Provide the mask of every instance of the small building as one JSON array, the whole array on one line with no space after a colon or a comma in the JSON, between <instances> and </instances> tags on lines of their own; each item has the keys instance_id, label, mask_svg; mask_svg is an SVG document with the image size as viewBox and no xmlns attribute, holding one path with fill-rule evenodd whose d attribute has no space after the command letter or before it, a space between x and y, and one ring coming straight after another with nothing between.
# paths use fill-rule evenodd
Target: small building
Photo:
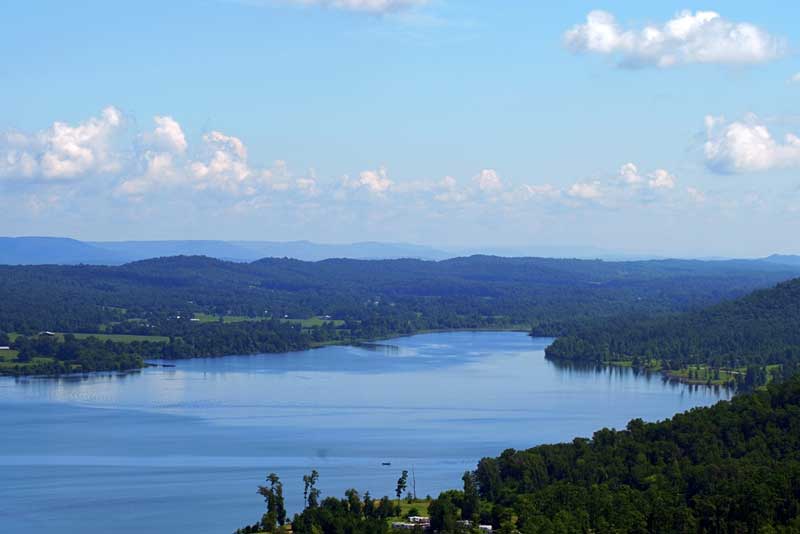
<instances>
[{"instance_id":1,"label":"small building","mask_svg":"<svg viewBox=\"0 0 800 534\"><path fill-rule=\"evenodd\" d=\"M423 524L408 522L393 522L391 525L392 529L397 530L407 530L424 529L427 527Z\"/></svg>"},{"instance_id":2,"label":"small building","mask_svg":"<svg viewBox=\"0 0 800 534\"><path fill-rule=\"evenodd\" d=\"M486 525L478 524L478 528L481 532L492 533L493 529L492 525ZM468 520L462 520L457 522L458 525L469 528L473 524Z\"/></svg>"},{"instance_id":3,"label":"small building","mask_svg":"<svg viewBox=\"0 0 800 534\"><path fill-rule=\"evenodd\" d=\"M0 351L9 351L11 350L9 346L0 346Z\"/></svg>"},{"instance_id":4,"label":"small building","mask_svg":"<svg viewBox=\"0 0 800 534\"><path fill-rule=\"evenodd\" d=\"M407 521L397 522L392 522L392 528L396 530L409 530L426 531L430 530L430 518L422 516L409 516Z\"/></svg>"}]
</instances>

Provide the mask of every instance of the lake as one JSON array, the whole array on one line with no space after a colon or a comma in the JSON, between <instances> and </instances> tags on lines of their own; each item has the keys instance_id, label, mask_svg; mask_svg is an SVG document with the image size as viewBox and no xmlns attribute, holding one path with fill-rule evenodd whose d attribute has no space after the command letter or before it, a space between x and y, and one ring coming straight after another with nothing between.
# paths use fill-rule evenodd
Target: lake
<instances>
[{"instance_id":1,"label":"lake","mask_svg":"<svg viewBox=\"0 0 800 534\"><path fill-rule=\"evenodd\" d=\"M659 377L616 368L588 369L560 366L544 359L544 348L552 341L509 332L460 332L416 335L358 347L339 346L294 353L177 361L174 368L157 367L130 374L53 379L0 378L0 474L0 532L11 534L36 531L67 533L228 533L259 518L265 505L255 489L272 470L282 477L290 515L302 505L302 475L316 467L323 496L341 496L347 487L370 491L374 497L392 493L401 470L413 468L419 497L460 486L463 470L472 469L481 457L498 455L506 447L522 448L585 436L602 427L622 428L633 417L656 420L730 396L725 390L666 383Z\"/></svg>"}]
</instances>

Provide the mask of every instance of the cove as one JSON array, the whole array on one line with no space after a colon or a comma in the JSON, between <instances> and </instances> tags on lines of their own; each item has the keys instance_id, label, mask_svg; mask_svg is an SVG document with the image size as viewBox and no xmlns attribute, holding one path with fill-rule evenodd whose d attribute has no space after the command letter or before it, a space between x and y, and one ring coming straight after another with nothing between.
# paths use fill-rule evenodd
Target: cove
<instances>
[{"instance_id":1,"label":"cove","mask_svg":"<svg viewBox=\"0 0 800 534\"><path fill-rule=\"evenodd\" d=\"M544 359L544 348L552 341L511 332L461 332L415 335L357 347L334 346L305 352L177 361L174 367L153 367L132 374L43 379L0 378L0 422L5 433L0 445L0 532L163 533L228 533L259 518L264 508L255 488L271 470L281 475L291 515L302 503L302 475L316 467L323 496L341 496L349 486L379 496L392 493L401 469L414 469L419 497L459 486L461 474L484 456L497 456L504 448L527 448L541 443L567 441L603 427L622 427L633 417L653 421L730 397L728 391L667 382L658 375L641 374L625 368L584 369L559 365Z\"/></svg>"}]
</instances>

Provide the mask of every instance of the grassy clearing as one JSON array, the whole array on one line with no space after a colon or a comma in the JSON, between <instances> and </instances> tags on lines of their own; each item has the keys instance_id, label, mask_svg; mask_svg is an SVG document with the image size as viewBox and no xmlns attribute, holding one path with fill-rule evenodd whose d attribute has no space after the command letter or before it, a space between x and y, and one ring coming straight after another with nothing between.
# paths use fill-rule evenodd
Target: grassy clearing
<instances>
[{"instance_id":1,"label":"grassy clearing","mask_svg":"<svg viewBox=\"0 0 800 534\"><path fill-rule=\"evenodd\" d=\"M720 385L724 385L735 379L735 377L744 373L747 369L715 369L705 365L691 365L686 368L674 371L670 371L669 375L674 378L678 378L683 381L689 383Z\"/></svg>"},{"instance_id":2,"label":"grassy clearing","mask_svg":"<svg viewBox=\"0 0 800 534\"><path fill-rule=\"evenodd\" d=\"M296 324L300 324L302 328L310 328L323 325L327 323L331 323L335 326L340 326L344 324L343 320L324 319L316 316L311 318L305 319L281 319L282 322L288 322Z\"/></svg>"},{"instance_id":3,"label":"grassy clearing","mask_svg":"<svg viewBox=\"0 0 800 534\"><path fill-rule=\"evenodd\" d=\"M109 340L117 342L128 343L136 341L167 342L169 341L169 337L165 336L149 335L115 334L97 334L75 333L74 336L78 339L84 339L90 337L95 337L101 340ZM62 332L57 334L62 340L64 335Z\"/></svg>"},{"instance_id":4,"label":"grassy clearing","mask_svg":"<svg viewBox=\"0 0 800 534\"><path fill-rule=\"evenodd\" d=\"M11 362L16 360L19 351L11 350L4 350L0 352L0 362Z\"/></svg>"},{"instance_id":5,"label":"grassy clearing","mask_svg":"<svg viewBox=\"0 0 800 534\"><path fill-rule=\"evenodd\" d=\"M222 317L223 323L232 323L252 321L259 321L267 319L263 317L233 316L227 315ZM195 313L193 317L201 323L206 323L219 322L221 316L211 314L199 313Z\"/></svg>"},{"instance_id":6,"label":"grassy clearing","mask_svg":"<svg viewBox=\"0 0 800 534\"><path fill-rule=\"evenodd\" d=\"M327 319L317 316L305 319L284 318L278 319L282 322L287 323L299 324L303 328L309 328L321 326L327 323L331 323L335 326L340 326L344 324L344 320L337 320ZM273 317L262 317L232 316L222 316L223 323L235 323L240 322L268 320ZM201 313L195 313L194 318L203 323L219 322L221 316L217 315Z\"/></svg>"},{"instance_id":7,"label":"grassy clearing","mask_svg":"<svg viewBox=\"0 0 800 534\"><path fill-rule=\"evenodd\" d=\"M429 509L430 501L423 499L419 499L413 500L410 504L406 499L402 499L400 503L401 513L397 516L386 518L389 525L394 522L405 522L410 515L415 515L426 517L429 516ZM375 501L375 506L377 507L379 501ZM393 499L392 503L396 503L397 501ZM410 511L415 511L415 513L411 514Z\"/></svg>"},{"instance_id":8,"label":"grassy clearing","mask_svg":"<svg viewBox=\"0 0 800 534\"><path fill-rule=\"evenodd\" d=\"M169 337L165 336L149 335L117 334L89 333L71 333L78 339L85 339L90 337L94 337L103 341L108 340L119 342L128 343L136 341L169 342ZM63 341L64 337L67 333L61 332L56 332L55 336L59 341ZM9 337L12 343L21 335L14 333L10 333Z\"/></svg>"}]
</instances>

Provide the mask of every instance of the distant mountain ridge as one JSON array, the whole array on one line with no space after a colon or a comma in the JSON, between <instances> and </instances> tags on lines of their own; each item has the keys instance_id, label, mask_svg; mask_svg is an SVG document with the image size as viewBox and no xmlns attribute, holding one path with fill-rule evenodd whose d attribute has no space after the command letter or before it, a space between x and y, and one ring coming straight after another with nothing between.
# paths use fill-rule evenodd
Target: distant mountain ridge
<instances>
[{"instance_id":1,"label":"distant mountain ridge","mask_svg":"<svg viewBox=\"0 0 800 534\"><path fill-rule=\"evenodd\" d=\"M523 257L597 259L609 261L633 261L670 259L663 256L619 252L592 247L556 246L484 247L442 249L409 243L389 243L369 241L340 244L329 244L306 241L188 240L84 241L63 237L0 237L0 265L40 265L49 264L72 265L78 264L101 265L117 265L154 258L177 256L204 256L234 262L251 262L264 258L290 258L306 261L318 261L337 258L373 260L406 258L437 261L474 255L493 255L503 257ZM800 267L800 256L775 254L765 258L743 261ZM721 261L725 258L716 258L712 261Z\"/></svg>"},{"instance_id":2,"label":"distant mountain ridge","mask_svg":"<svg viewBox=\"0 0 800 534\"><path fill-rule=\"evenodd\" d=\"M90 242L58 237L0 237L0 264L11 265L75 264L116 265L153 258L175 256L205 256L234 262L250 262L267 257L287 257L308 261L316 261L333 258L368 259L390 259L409 258L435 260L450 258L452 254L430 247L401 243L362 242L349 244L323 244L306 241L276 242L268 241L239 241L205 240Z\"/></svg>"},{"instance_id":3,"label":"distant mountain ridge","mask_svg":"<svg viewBox=\"0 0 800 534\"><path fill-rule=\"evenodd\" d=\"M0 264L11 265L70 264L106 264L110 265L124 263L128 260L116 252L99 247L93 244L68 238L54 237L22 237L16 238L0 237Z\"/></svg>"}]
</instances>

